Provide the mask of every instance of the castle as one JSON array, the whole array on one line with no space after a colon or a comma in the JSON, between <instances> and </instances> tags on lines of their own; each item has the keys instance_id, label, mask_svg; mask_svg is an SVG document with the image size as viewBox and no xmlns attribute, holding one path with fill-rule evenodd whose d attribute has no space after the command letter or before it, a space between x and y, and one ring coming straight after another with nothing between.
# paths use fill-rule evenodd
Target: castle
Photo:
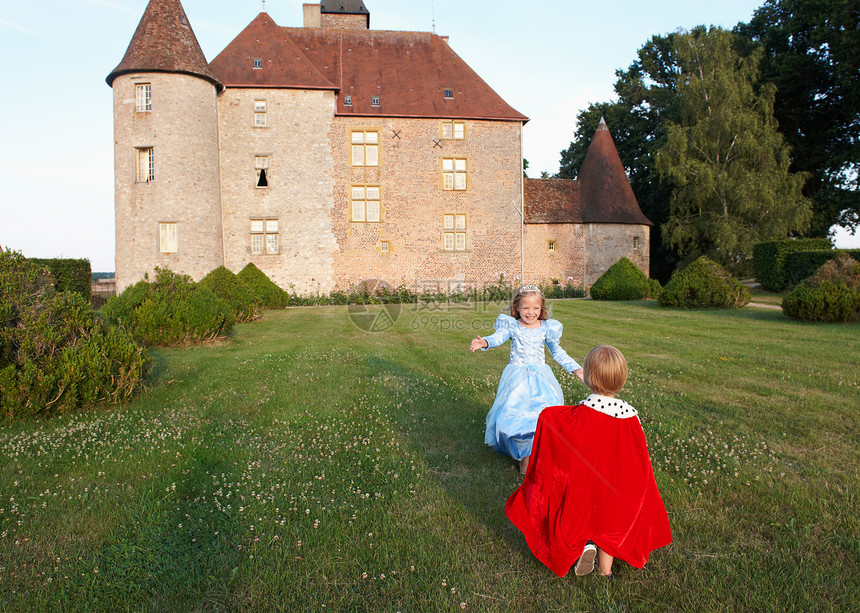
<instances>
[{"instance_id":1,"label":"castle","mask_svg":"<svg viewBox=\"0 0 860 613\"><path fill-rule=\"evenodd\" d=\"M118 292L160 265L199 279L222 264L236 273L251 261L281 287L301 292L327 292L368 278L440 290L495 281L502 272L509 278L590 285L614 262L626 255L648 274L650 224L639 208L605 123L598 127L577 181L524 178L521 133L528 118L509 106L451 48L446 37L428 33L370 30L370 15L362 0L304 4L304 27L281 27L263 11L211 62L207 62L179 0L150 0L122 61L105 80L113 88L115 143L116 275Z\"/></svg>"}]
</instances>

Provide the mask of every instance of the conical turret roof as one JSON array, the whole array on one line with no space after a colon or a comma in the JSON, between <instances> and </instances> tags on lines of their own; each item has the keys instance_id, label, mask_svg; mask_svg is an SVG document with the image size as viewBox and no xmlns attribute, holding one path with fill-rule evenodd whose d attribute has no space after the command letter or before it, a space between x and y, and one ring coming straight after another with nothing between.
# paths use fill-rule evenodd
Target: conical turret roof
<instances>
[{"instance_id":1,"label":"conical turret roof","mask_svg":"<svg viewBox=\"0 0 860 613\"><path fill-rule=\"evenodd\" d=\"M608 223L652 225L642 212L635 197L605 120L601 118L600 122L587 152L578 176L580 186L582 215L584 223Z\"/></svg>"},{"instance_id":2,"label":"conical turret roof","mask_svg":"<svg viewBox=\"0 0 860 613\"><path fill-rule=\"evenodd\" d=\"M223 87L209 66L179 0L150 0L135 33L121 62L105 79L110 86L116 77L133 72L159 72L188 74L205 79L213 83L220 91Z\"/></svg>"}]
</instances>

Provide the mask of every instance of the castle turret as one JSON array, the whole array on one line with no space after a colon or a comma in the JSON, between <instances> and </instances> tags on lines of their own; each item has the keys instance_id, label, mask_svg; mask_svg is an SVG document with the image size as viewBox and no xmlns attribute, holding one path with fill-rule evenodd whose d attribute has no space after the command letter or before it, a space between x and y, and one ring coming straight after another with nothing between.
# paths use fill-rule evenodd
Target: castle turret
<instances>
[{"instance_id":1,"label":"castle turret","mask_svg":"<svg viewBox=\"0 0 860 613\"><path fill-rule=\"evenodd\" d=\"M118 291L139 280L158 265L199 278L223 263L217 100L222 85L210 69L179 0L150 0L122 61L105 79L113 89L115 154L116 274Z\"/></svg>"},{"instance_id":2,"label":"castle turret","mask_svg":"<svg viewBox=\"0 0 860 613\"><path fill-rule=\"evenodd\" d=\"M605 121L602 117L579 171L581 213L585 229L585 283L590 285L617 260L625 256L637 264L645 273L649 275L650 251L650 222L641 211Z\"/></svg>"}]
</instances>

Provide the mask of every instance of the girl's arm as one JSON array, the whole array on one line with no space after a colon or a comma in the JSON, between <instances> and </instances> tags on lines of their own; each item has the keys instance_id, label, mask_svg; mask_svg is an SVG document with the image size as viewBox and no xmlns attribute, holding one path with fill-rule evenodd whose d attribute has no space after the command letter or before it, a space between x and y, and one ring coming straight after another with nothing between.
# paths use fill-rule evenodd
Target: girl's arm
<instances>
[{"instance_id":1,"label":"girl's arm","mask_svg":"<svg viewBox=\"0 0 860 613\"><path fill-rule=\"evenodd\" d=\"M511 333L510 329L511 325L516 324L516 320L509 316L500 314L494 323L495 331L492 335L485 337L479 337L473 340L470 348L473 352L477 349L486 350L500 345L511 338ZM478 344L480 340L482 343Z\"/></svg>"},{"instance_id":2,"label":"girl's arm","mask_svg":"<svg viewBox=\"0 0 860 613\"><path fill-rule=\"evenodd\" d=\"M548 330L546 343L553 358L566 370L571 373L575 374L581 379L583 378L581 366L572 358L565 351L560 344L560 339L562 334L563 328L560 322L553 320L547 320Z\"/></svg>"}]
</instances>

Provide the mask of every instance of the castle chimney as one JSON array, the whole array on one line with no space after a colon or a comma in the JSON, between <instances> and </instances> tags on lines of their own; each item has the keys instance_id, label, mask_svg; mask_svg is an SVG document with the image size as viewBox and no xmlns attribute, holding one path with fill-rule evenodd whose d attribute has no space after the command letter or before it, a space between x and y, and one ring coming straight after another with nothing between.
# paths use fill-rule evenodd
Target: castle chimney
<instances>
[{"instance_id":1,"label":"castle chimney","mask_svg":"<svg viewBox=\"0 0 860 613\"><path fill-rule=\"evenodd\" d=\"M304 24L304 28L321 28L321 4L311 4L307 3L303 4Z\"/></svg>"}]
</instances>

